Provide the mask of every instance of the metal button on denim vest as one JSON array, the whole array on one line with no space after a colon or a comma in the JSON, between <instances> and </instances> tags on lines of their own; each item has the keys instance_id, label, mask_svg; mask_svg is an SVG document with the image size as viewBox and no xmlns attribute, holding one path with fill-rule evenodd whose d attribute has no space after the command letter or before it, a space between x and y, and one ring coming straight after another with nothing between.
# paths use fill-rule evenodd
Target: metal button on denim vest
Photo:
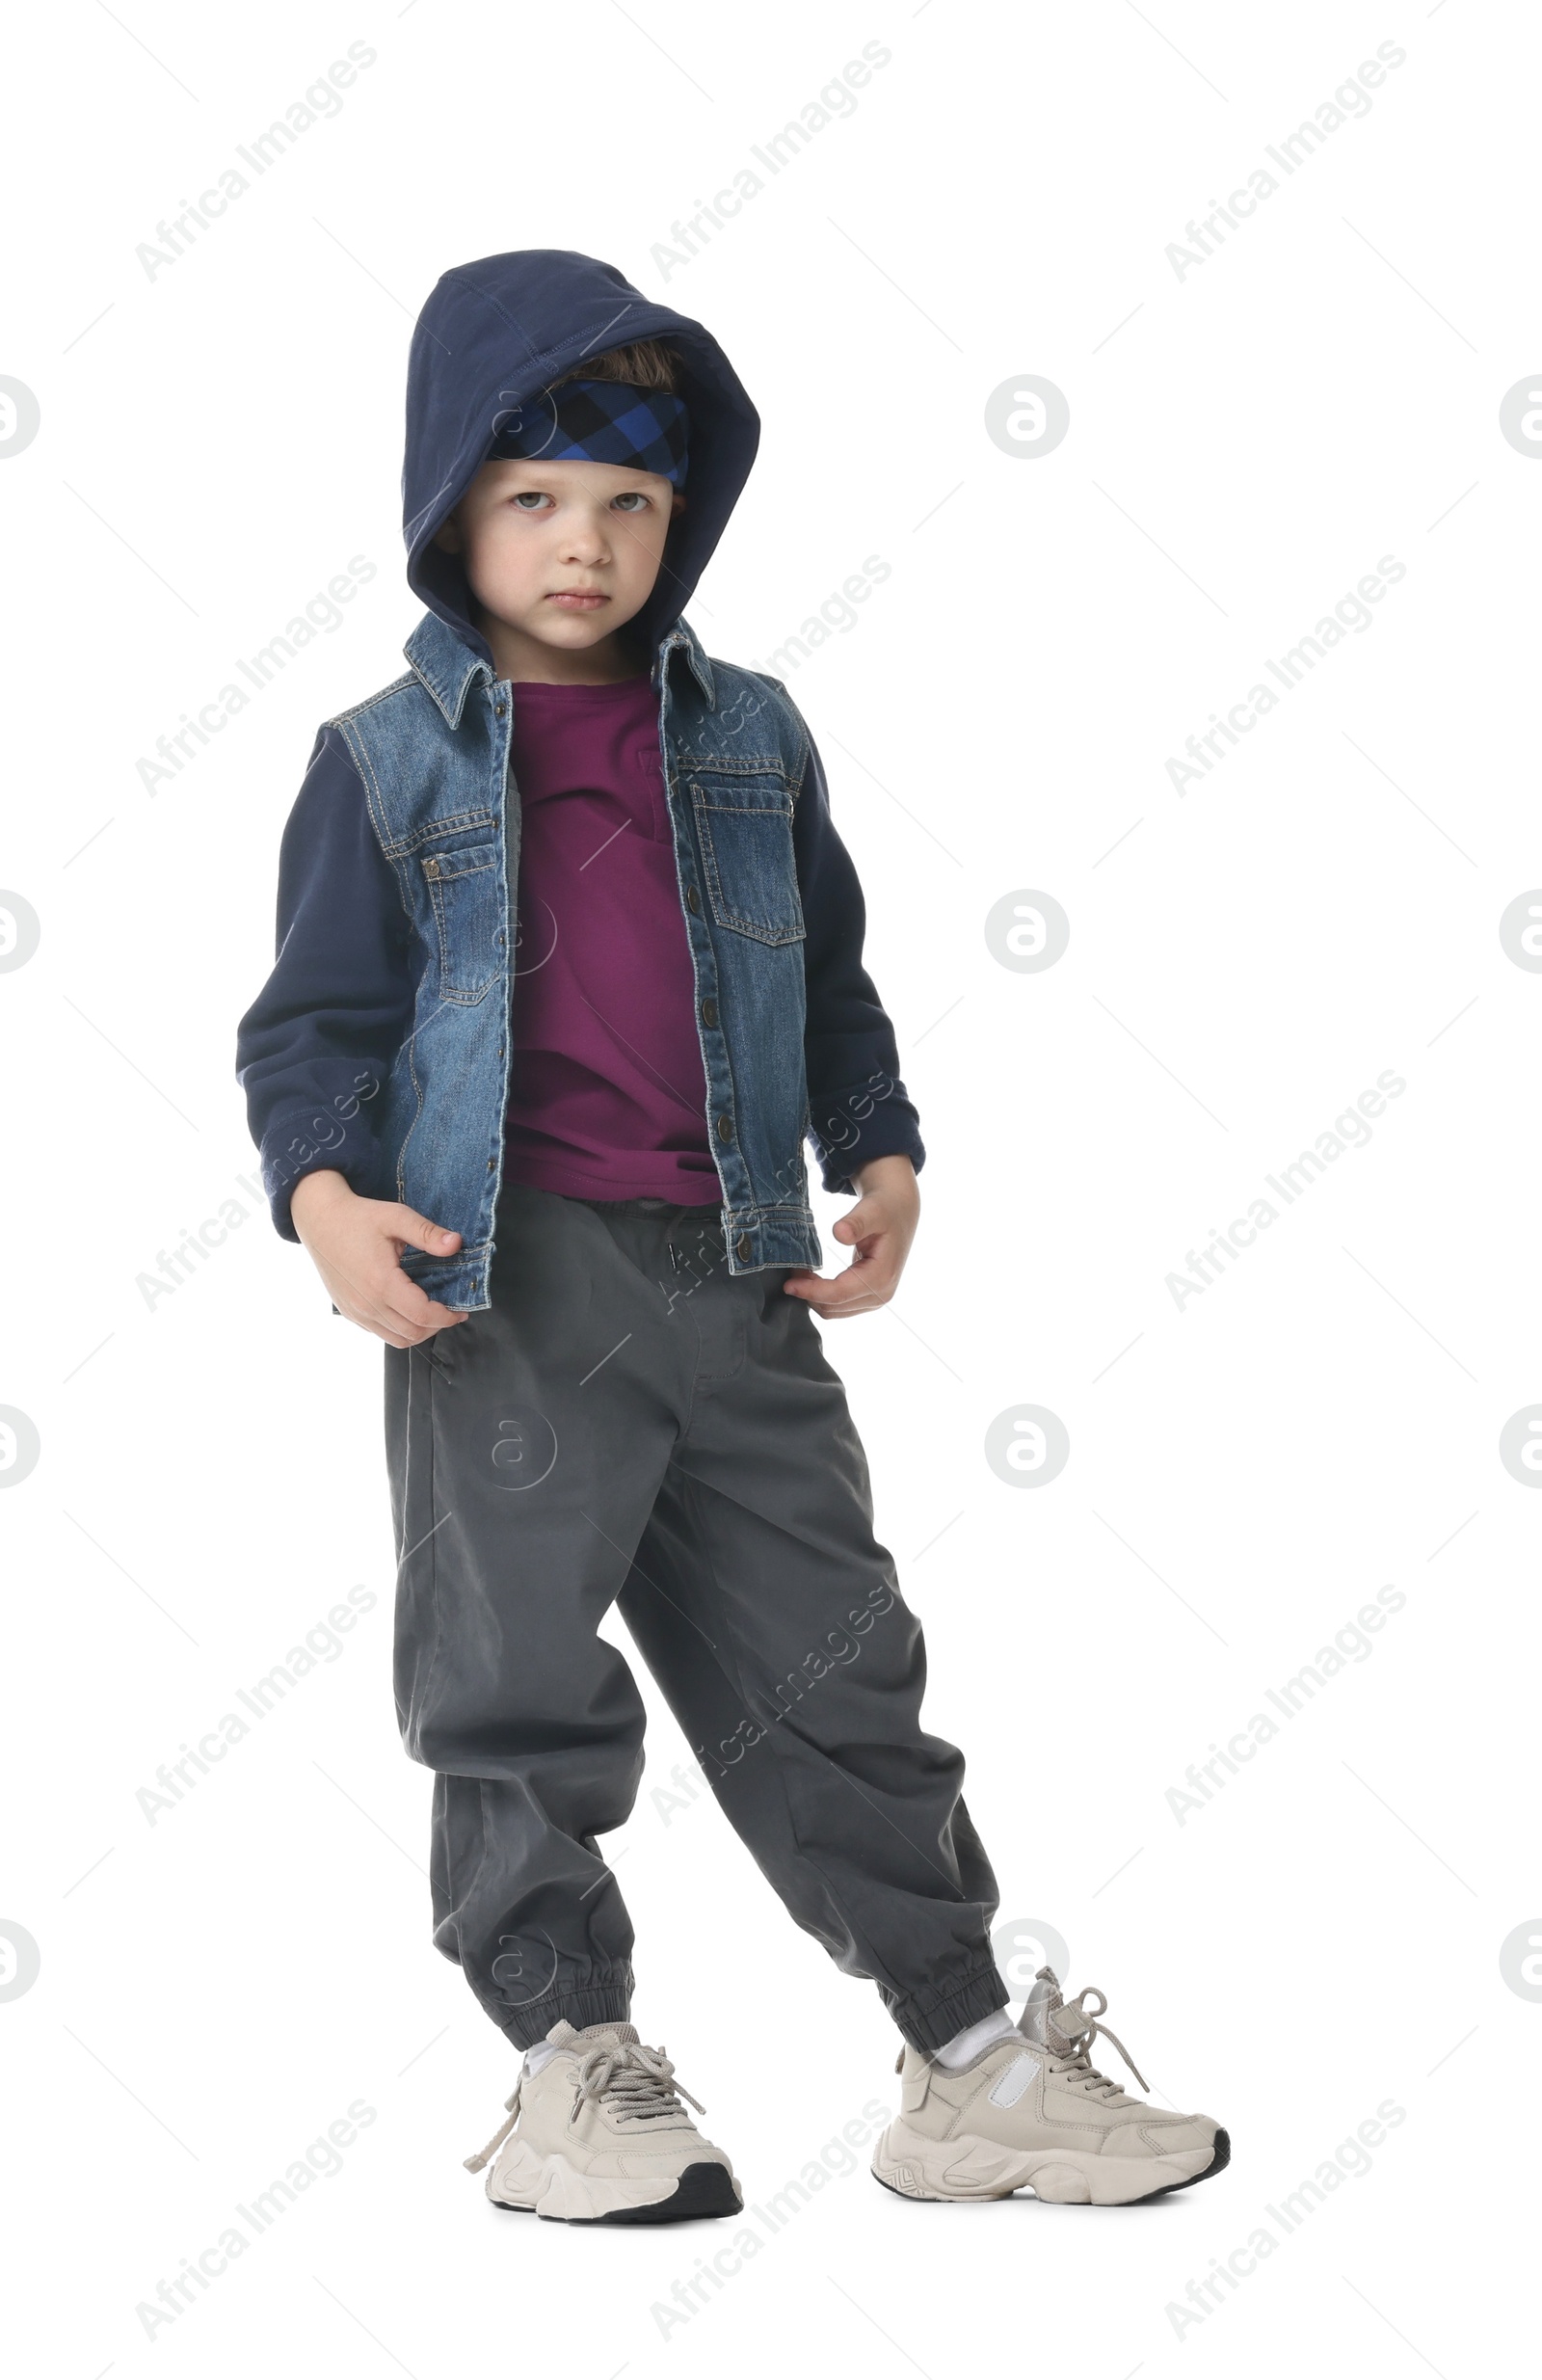
<instances>
[{"instance_id":1,"label":"metal button on denim vest","mask_svg":"<svg viewBox=\"0 0 1542 2380\"><path fill-rule=\"evenodd\" d=\"M402 1200L463 1238L462 1251L444 1260L408 1250L403 1266L431 1296L457 1309L487 1306L510 1065L511 963L520 812L508 760L518 687L503 682L435 614L426 615L406 647L410 673L335 721L363 778L373 828L395 873L420 947L413 1019L384 1088L377 1131L383 1170L373 1194ZM655 660L663 766L706 1080L708 1137L723 1191L723 1226L731 1271L820 1263L802 1152L809 1112L804 1065L804 932L791 825L810 750L793 706L753 673L710 662L683 621L662 639Z\"/></svg>"}]
</instances>

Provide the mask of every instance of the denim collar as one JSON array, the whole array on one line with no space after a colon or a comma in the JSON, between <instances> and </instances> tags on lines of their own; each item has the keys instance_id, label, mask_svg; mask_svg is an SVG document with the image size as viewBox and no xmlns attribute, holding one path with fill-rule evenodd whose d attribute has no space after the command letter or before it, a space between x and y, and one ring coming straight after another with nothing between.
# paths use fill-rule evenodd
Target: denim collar
<instances>
[{"instance_id":1,"label":"denim collar","mask_svg":"<svg viewBox=\"0 0 1542 2380\"><path fill-rule=\"evenodd\" d=\"M404 647L405 659L435 702L452 731L459 725L468 688L475 679L492 680L490 665L471 651L447 624L433 612L425 614Z\"/></svg>"},{"instance_id":2,"label":"denim collar","mask_svg":"<svg viewBox=\"0 0 1542 2380\"><path fill-rule=\"evenodd\" d=\"M678 648L683 649L688 664L702 690L709 709L715 709L714 680L710 662L694 631L682 616L661 639L654 670L655 682L661 684L671 652Z\"/></svg>"},{"instance_id":3,"label":"denim collar","mask_svg":"<svg viewBox=\"0 0 1542 2380\"><path fill-rule=\"evenodd\" d=\"M426 613L403 649L406 660L452 730L459 726L468 689L477 678L492 682L492 671L438 614ZM660 685L672 651L681 649L709 707L715 707L713 676L709 660L689 624L681 617L660 639L652 673L654 683Z\"/></svg>"}]
</instances>

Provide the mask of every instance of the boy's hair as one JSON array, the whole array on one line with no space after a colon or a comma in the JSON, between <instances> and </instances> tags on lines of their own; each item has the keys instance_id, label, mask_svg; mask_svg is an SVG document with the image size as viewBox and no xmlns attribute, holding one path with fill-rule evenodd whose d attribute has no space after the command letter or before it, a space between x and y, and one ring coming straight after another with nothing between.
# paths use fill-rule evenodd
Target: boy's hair
<instances>
[{"instance_id":1,"label":"boy's hair","mask_svg":"<svg viewBox=\"0 0 1542 2380\"><path fill-rule=\"evenodd\" d=\"M643 388L678 393L679 369L678 357L661 339L649 338L600 353L577 364L551 386L556 388L571 381L583 379L629 384Z\"/></svg>"}]
</instances>

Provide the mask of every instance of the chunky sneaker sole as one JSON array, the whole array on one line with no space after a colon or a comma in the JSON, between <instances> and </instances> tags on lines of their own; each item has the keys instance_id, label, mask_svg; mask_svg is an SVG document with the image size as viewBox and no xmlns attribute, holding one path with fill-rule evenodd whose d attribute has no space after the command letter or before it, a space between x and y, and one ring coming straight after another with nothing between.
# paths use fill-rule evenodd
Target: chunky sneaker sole
<instances>
[{"instance_id":1,"label":"chunky sneaker sole","mask_svg":"<svg viewBox=\"0 0 1542 2380\"><path fill-rule=\"evenodd\" d=\"M742 2212L742 2199L735 2181L721 2164L709 2161L686 2166L678 2178L626 2180L583 2175L559 2153L543 2160L526 2149L521 2155L501 2160L495 2175L490 2175L486 2189L490 2204L503 2211L529 2211L546 2220L577 2224L626 2224L662 2223L734 2215Z\"/></svg>"},{"instance_id":2,"label":"chunky sneaker sole","mask_svg":"<svg viewBox=\"0 0 1542 2380\"><path fill-rule=\"evenodd\" d=\"M1222 2171L1230 2160L1230 2142L1225 2128L1217 2129L1211 2146L1155 2157L1120 2158L1057 2147L1013 2153L989 2140L967 2134L945 2141L931 2140L898 2118L890 2125L877 2143L872 2167L874 2178L892 2192L914 2200L937 2202L976 2202L1006 2198L1026 2187L1042 2202L1060 2205L1124 2206L1191 2185Z\"/></svg>"},{"instance_id":3,"label":"chunky sneaker sole","mask_svg":"<svg viewBox=\"0 0 1542 2380\"><path fill-rule=\"evenodd\" d=\"M1067 2003L1051 1968L1042 1967L1016 2025L1002 2012L961 2038L961 2048L948 2065L907 2045L894 2070L902 2076L901 2107L879 2139L871 2164L875 2179L897 2195L920 2201L988 2202L1029 2189L1040 2200L1058 2205L1126 2206L1181 2189L1224 2171L1230 2160L1230 2137L1210 2117L1160 2108L1133 2098L1093 2065L1090 2053L1100 2034L1112 2043L1143 2089L1147 2087L1117 2038L1101 2020L1107 2001L1091 1986Z\"/></svg>"},{"instance_id":4,"label":"chunky sneaker sole","mask_svg":"<svg viewBox=\"0 0 1542 2380\"><path fill-rule=\"evenodd\" d=\"M698 2131L681 2101L699 2106L676 2080L666 2052L643 2046L629 2022L600 2022L579 2031L563 2020L531 2051L507 2105L508 2121L485 2149L464 2162L472 2173L491 2167L484 2186L490 2204L502 2211L533 2212L544 2220L585 2225L652 2224L738 2215L744 2203L728 2156Z\"/></svg>"}]
</instances>

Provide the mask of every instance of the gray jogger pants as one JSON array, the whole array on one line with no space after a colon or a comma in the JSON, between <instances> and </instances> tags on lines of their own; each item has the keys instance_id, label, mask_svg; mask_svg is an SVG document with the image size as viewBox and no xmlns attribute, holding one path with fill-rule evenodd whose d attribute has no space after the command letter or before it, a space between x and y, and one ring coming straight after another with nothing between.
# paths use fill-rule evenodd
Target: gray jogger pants
<instances>
[{"instance_id":1,"label":"gray jogger pants","mask_svg":"<svg viewBox=\"0 0 1542 2380\"><path fill-rule=\"evenodd\" d=\"M628 2016L633 1929L596 1839L627 1820L643 1772L644 1706L625 1661L596 1630L615 1601L722 1805L797 1923L822 1941L844 1972L872 1978L906 2038L930 2050L1006 2000L987 1939L997 1896L992 1871L961 1798L962 1756L918 1724L925 1665L920 1631L873 1536L866 1461L811 1313L783 1291L784 1268L731 1276L715 1212L647 1201L595 1204L513 1186L501 1201L491 1307L412 1350L386 1349L387 1452L399 1552L395 1697L407 1750L436 1772L432 1857L435 1938L515 2045L527 2047L563 2017L577 2026Z\"/></svg>"}]
</instances>

